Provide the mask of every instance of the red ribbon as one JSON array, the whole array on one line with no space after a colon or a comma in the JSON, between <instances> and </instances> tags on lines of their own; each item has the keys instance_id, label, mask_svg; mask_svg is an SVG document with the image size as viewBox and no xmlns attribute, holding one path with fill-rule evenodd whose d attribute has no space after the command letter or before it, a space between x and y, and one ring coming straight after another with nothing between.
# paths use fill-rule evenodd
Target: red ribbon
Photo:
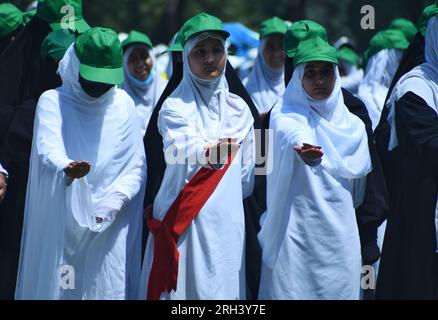
<instances>
[{"instance_id":1,"label":"red ribbon","mask_svg":"<svg viewBox=\"0 0 438 320\"><path fill-rule=\"evenodd\" d=\"M154 257L151 271L149 276L147 300L158 300L163 292L167 292L176 291L178 274L179 254L177 247L178 239L189 226L199 213L202 208L213 193L217 186L228 169L235 155L230 155L226 164L221 170L213 170L205 168L200 169L185 186L171 206L162 221L153 218L152 209L150 206L147 210L147 222L149 229L154 236Z\"/></svg>"}]
</instances>

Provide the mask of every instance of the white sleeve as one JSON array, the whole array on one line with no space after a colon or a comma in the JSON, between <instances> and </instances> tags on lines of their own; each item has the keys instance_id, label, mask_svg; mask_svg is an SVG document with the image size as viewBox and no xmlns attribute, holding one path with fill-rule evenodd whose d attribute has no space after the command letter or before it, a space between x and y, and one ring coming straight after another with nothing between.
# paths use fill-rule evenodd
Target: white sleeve
<instances>
[{"instance_id":1,"label":"white sleeve","mask_svg":"<svg viewBox=\"0 0 438 320\"><path fill-rule=\"evenodd\" d=\"M365 194L366 184L366 176L363 177L351 180L351 182L353 186L352 191L353 189L352 199L353 197L353 205L356 210L363 202Z\"/></svg>"},{"instance_id":2,"label":"white sleeve","mask_svg":"<svg viewBox=\"0 0 438 320\"><path fill-rule=\"evenodd\" d=\"M255 178L255 139L254 128L252 127L242 142L241 147L242 156L241 173L242 185L242 189L243 199L251 195L253 191Z\"/></svg>"}]
</instances>

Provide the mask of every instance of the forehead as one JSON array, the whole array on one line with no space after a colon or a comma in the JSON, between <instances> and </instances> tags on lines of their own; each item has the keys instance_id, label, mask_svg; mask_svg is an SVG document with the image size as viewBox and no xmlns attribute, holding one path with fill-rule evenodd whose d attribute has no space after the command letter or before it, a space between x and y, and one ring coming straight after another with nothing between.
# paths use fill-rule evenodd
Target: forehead
<instances>
[{"instance_id":1,"label":"forehead","mask_svg":"<svg viewBox=\"0 0 438 320\"><path fill-rule=\"evenodd\" d=\"M211 38L209 37L199 42L194 46L197 47L209 47L218 46L222 47L223 46L221 41L217 39Z\"/></svg>"},{"instance_id":2,"label":"forehead","mask_svg":"<svg viewBox=\"0 0 438 320\"><path fill-rule=\"evenodd\" d=\"M145 46L137 46L135 47L134 47L130 55L130 56L141 55L149 54L149 51L147 47Z\"/></svg>"},{"instance_id":3,"label":"forehead","mask_svg":"<svg viewBox=\"0 0 438 320\"><path fill-rule=\"evenodd\" d=\"M275 34L268 37L266 43L269 44L282 44L285 37L279 34Z\"/></svg>"},{"instance_id":4,"label":"forehead","mask_svg":"<svg viewBox=\"0 0 438 320\"><path fill-rule=\"evenodd\" d=\"M324 61L311 61L307 63L305 69L321 69L332 68L332 63Z\"/></svg>"}]
</instances>

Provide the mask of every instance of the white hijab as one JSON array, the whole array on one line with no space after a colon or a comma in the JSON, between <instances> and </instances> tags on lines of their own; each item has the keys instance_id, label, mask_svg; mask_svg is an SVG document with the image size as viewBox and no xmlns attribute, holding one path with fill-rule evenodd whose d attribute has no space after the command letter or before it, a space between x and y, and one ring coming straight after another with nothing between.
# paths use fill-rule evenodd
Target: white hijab
<instances>
[{"instance_id":1,"label":"white hijab","mask_svg":"<svg viewBox=\"0 0 438 320\"><path fill-rule=\"evenodd\" d=\"M296 126L291 130L296 137L295 141L319 145L324 153L320 166L336 178L354 179L362 177L372 170L368 146L367 136L363 122L356 116L350 112L345 105L341 89L341 81L338 69L334 64L336 79L334 88L330 96L324 100L315 100L308 95L302 85L302 80L306 64L299 64L294 71L292 79L287 87L284 95L280 113L281 117L290 117L296 121Z\"/></svg>"},{"instance_id":2,"label":"white hijab","mask_svg":"<svg viewBox=\"0 0 438 320\"><path fill-rule=\"evenodd\" d=\"M139 280L141 263L141 237L142 209L146 171L144 150L132 99L122 90L113 87L101 97L94 98L85 93L79 82L79 62L72 43L60 63L58 71L63 81L62 87L44 92L39 100L35 115L35 122L26 199L25 218L16 294L16 299L57 299L61 298L84 299L124 299L134 297ZM92 169L84 178L71 180L64 175L63 168L73 160L89 160ZM73 266L76 274L75 290L61 290L60 270L64 264ZM99 211L103 213L104 222L99 225L95 219ZM109 207L117 205L118 213L110 211Z\"/></svg>"},{"instance_id":3,"label":"white hijab","mask_svg":"<svg viewBox=\"0 0 438 320\"><path fill-rule=\"evenodd\" d=\"M166 81L162 79L157 70L155 57L146 45L133 45L128 47L123 57L124 78L124 82L121 86L130 96L134 101L139 120L142 133L142 136L144 136L151 116L155 106L159 99L166 85ZM153 65L150 75L146 81L142 81L135 79L133 75L129 72L128 63L129 57L135 48L145 48L152 59Z\"/></svg>"},{"instance_id":4,"label":"white hijab","mask_svg":"<svg viewBox=\"0 0 438 320\"><path fill-rule=\"evenodd\" d=\"M204 32L190 38L185 44L183 54L183 77L181 83L169 97L164 104L160 113L166 112L171 107L172 111L177 111L182 117L195 126L196 133L202 141L209 143L217 143L219 138L229 137L232 138L237 138L239 142L243 140L251 127L254 121L247 105L240 97L230 92L225 75L225 67L222 73L218 78L211 80L203 80L193 74L190 68L188 58L191 51L199 42L208 38L219 39L224 46L225 41L223 37L211 32Z\"/></svg>"},{"instance_id":5,"label":"white hijab","mask_svg":"<svg viewBox=\"0 0 438 320\"><path fill-rule=\"evenodd\" d=\"M364 78L358 89L358 96L365 104L372 122L372 126L373 130L377 127L389 88L396 71L400 62L402 54L402 51L397 49L385 49L380 51L371 57L367 65Z\"/></svg>"},{"instance_id":6,"label":"white hijab","mask_svg":"<svg viewBox=\"0 0 438 320\"><path fill-rule=\"evenodd\" d=\"M342 87L346 89L352 93L352 94L356 95L358 91L358 89L363 79L364 75L364 73L362 69L357 67L357 66L345 61L346 62L342 61L339 63L342 63L346 71L346 75L342 77L341 78L342 83Z\"/></svg>"},{"instance_id":7,"label":"white hijab","mask_svg":"<svg viewBox=\"0 0 438 320\"><path fill-rule=\"evenodd\" d=\"M260 41L258 55L252 70L245 85L248 92L255 103L259 113L267 113L272 108L275 103L283 94L285 89L284 80L284 72L283 68L276 70L268 66L264 58L263 52L265 48L268 38L265 38Z\"/></svg>"},{"instance_id":8,"label":"white hijab","mask_svg":"<svg viewBox=\"0 0 438 320\"><path fill-rule=\"evenodd\" d=\"M390 98L387 103L387 107L389 108L388 121L391 127L390 139L389 143L388 150L393 150L398 144L395 121L395 103L402 98L407 92L411 92L424 99L428 105L438 113L438 28L438 19L435 15L429 21L426 32L425 45L425 63L418 66L406 74L398 81L391 94Z\"/></svg>"}]
</instances>

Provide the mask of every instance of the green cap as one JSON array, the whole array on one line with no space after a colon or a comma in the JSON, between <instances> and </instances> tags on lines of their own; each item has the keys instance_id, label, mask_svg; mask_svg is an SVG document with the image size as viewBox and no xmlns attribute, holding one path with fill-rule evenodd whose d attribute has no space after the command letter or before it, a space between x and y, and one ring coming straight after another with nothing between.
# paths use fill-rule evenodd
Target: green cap
<instances>
[{"instance_id":1,"label":"green cap","mask_svg":"<svg viewBox=\"0 0 438 320\"><path fill-rule=\"evenodd\" d=\"M279 34L283 35L285 34L287 30L287 26L284 20L280 19L280 18L275 16L262 22L260 26L260 39L262 39L273 34Z\"/></svg>"},{"instance_id":2,"label":"green cap","mask_svg":"<svg viewBox=\"0 0 438 320\"><path fill-rule=\"evenodd\" d=\"M75 44L75 50L80 62L80 75L85 79L91 81L116 85L123 83L123 69L122 65L123 57L122 47L117 35L113 30L100 27L95 27L86 31L77 38Z\"/></svg>"},{"instance_id":3,"label":"green cap","mask_svg":"<svg viewBox=\"0 0 438 320\"><path fill-rule=\"evenodd\" d=\"M338 59L344 60L353 65L358 66L359 66L359 61L360 59L358 54L351 48L347 46L344 46L340 48L337 53Z\"/></svg>"},{"instance_id":4,"label":"green cap","mask_svg":"<svg viewBox=\"0 0 438 320\"><path fill-rule=\"evenodd\" d=\"M23 12L19 10L16 6L11 3L4 3L0 5L0 39L5 38L17 29L23 22Z\"/></svg>"},{"instance_id":5,"label":"green cap","mask_svg":"<svg viewBox=\"0 0 438 320\"><path fill-rule=\"evenodd\" d=\"M423 10L422 16L420 18L417 25L419 30L423 36L425 36L428 22L432 16L438 15L438 1L436 1L436 4L431 5L427 7Z\"/></svg>"},{"instance_id":6,"label":"green cap","mask_svg":"<svg viewBox=\"0 0 438 320\"><path fill-rule=\"evenodd\" d=\"M296 50L300 42L307 39L314 37L318 37L328 42L328 39L326 29L321 25L313 21L309 20L302 20L294 23L288 28L285 35L284 46L287 56L292 58L295 56Z\"/></svg>"},{"instance_id":7,"label":"green cap","mask_svg":"<svg viewBox=\"0 0 438 320\"><path fill-rule=\"evenodd\" d=\"M294 66L295 66L301 63L313 61L324 61L333 63L338 64L337 53L336 49L333 47L326 41L319 37L312 37L314 38L307 39L300 42L296 50L296 53L294 59Z\"/></svg>"},{"instance_id":8,"label":"green cap","mask_svg":"<svg viewBox=\"0 0 438 320\"><path fill-rule=\"evenodd\" d=\"M23 22L25 25L29 23L32 18L36 15L36 9L34 9L24 12L23 17Z\"/></svg>"},{"instance_id":9,"label":"green cap","mask_svg":"<svg viewBox=\"0 0 438 320\"><path fill-rule=\"evenodd\" d=\"M183 47L187 41L190 37L194 35L202 32L211 31L216 32L224 36L224 38L228 38L230 34L224 30L222 21L216 17L209 15L206 13L201 13L196 15L185 22L181 29L181 43Z\"/></svg>"},{"instance_id":10,"label":"green cap","mask_svg":"<svg viewBox=\"0 0 438 320\"><path fill-rule=\"evenodd\" d=\"M41 46L41 51L40 51L42 58L50 57L54 60L61 60L67 50L70 46L75 40L75 35L68 30L64 29L53 31L47 35L43 42Z\"/></svg>"},{"instance_id":11,"label":"green cap","mask_svg":"<svg viewBox=\"0 0 438 320\"><path fill-rule=\"evenodd\" d=\"M153 46L152 42L149 37L145 34L138 31L132 30L128 35L128 37L122 42L122 46L124 50L130 45L133 44L142 44L147 45L152 50Z\"/></svg>"},{"instance_id":12,"label":"green cap","mask_svg":"<svg viewBox=\"0 0 438 320\"><path fill-rule=\"evenodd\" d=\"M407 40L410 42L417 32L417 28L414 23L409 20L402 18L398 18L393 20L390 24L389 29L397 29L403 32Z\"/></svg>"},{"instance_id":13,"label":"green cap","mask_svg":"<svg viewBox=\"0 0 438 320\"><path fill-rule=\"evenodd\" d=\"M181 29L177 34L177 35L173 44L169 47L168 47L166 51L171 52L182 52L183 50L183 48L181 42Z\"/></svg>"},{"instance_id":14,"label":"green cap","mask_svg":"<svg viewBox=\"0 0 438 320\"><path fill-rule=\"evenodd\" d=\"M89 29L90 27L83 18L82 11L82 0L39 0L38 3L36 15L43 20L48 23L53 30L58 30L64 27L60 22L64 22L65 26L74 31L79 31L77 32L82 33ZM73 19L67 19L70 14ZM69 23L70 20L74 20L74 23Z\"/></svg>"},{"instance_id":15,"label":"green cap","mask_svg":"<svg viewBox=\"0 0 438 320\"><path fill-rule=\"evenodd\" d=\"M386 29L388 30L381 31L376 34L371 38L369 46L364 55L364 67L370 58L374 55L382 50L387 49L396 49L403 50L408 49L409 43L404 34L400 30L394 29Z\"/></svg>"}]
</instances>

